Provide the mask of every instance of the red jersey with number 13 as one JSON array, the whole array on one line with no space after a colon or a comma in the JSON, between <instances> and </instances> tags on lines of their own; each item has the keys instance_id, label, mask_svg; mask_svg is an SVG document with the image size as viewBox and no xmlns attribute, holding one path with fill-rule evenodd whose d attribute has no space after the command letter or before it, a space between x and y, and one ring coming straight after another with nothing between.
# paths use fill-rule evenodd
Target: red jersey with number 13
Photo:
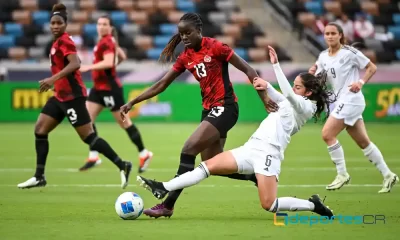
<instances>
[{"instance_id":1,"label":"red jersey with number 13","mask_svg":"<svg viewBox=\"0 0 400 240\"><path fill-rule=\"evenodd\" d=\"M79 97L87 97L87 91L81 77L81 73L77 70L67 76L56 81L54 85L55 96L60 102L69 101ZM53 42L50 52L51 70L52 74L54 75L58 73L67 66L69 62L67 56L71 54L77 54L76 48L74 43L70 36L66 33L64 33Z\"/></svg>"},{"instance_id":2,"label":"red jersey with number 13","mask_svg":"<svg viewBox=\"0 0 400 240\"><path fill-rule=\"evenodd\" d=\"M110 91L113 89L122 87L120 81L117 77L115 63L112 68L100 70L92 70L92 78L94 82L94 88L97 90L106 91ZM114 38L110 35L105 35L107 36L102 37L97 44L94 49L94 59L93 64L103 61L103 57L107 54L112 53L116 54L116 46ZM116 58L115 55L113 62Z\"/></svg>"},{"instance_id":3,"label":"red jersey with number 13","mask_svg":"<svg viewBox=\"0 0 400 240\"><path fill-rule=\"evenodd\" d=\"M196 52L195 50L187 48L180 54L173 66L173 70L180 73L184 72L187 68L200 83L203 104L203 108L207 110L215 106L222 106L226 104L231 104L238 101L229 78L228 67L229 61L234 52L228 45L224 44L213 38L203 37L200 50Z\"/></svg>"}]
</instances>

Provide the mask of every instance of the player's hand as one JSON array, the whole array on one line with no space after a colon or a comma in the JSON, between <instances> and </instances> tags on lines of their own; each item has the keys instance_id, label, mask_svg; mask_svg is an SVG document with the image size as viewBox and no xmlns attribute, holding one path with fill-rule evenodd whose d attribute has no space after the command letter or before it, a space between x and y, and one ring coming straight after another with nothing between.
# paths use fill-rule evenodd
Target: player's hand
<instances>
[{"instance_id":1,"label":"player's hand","mask_svg":"<svg viewBox=\"0 0 400 240\"><path fill-rule=\"evenodd\" d=\"M90 66L88 65L81 65L80 70L80 72L86 72L90 70Z\"/></svg>"},{"instance_id":2,"label":"player's hand","mask_svg":"<svg viewBox=\"0 0 400 240\"><path fill-rule=\"evenodd\" d=\"M350 89L350 91L354 93L358 93L361 89L363 85L362 84L361 82L354 82L356 83L351 83L353 84L349 85Z\"/></svg>"},{"instance_id":3,"label":"player's hand","mask_svg":"<svg viewBox=\"0 0 400 240\"><path fill-rule=\"evenodd\" d=\"M267 103L266 108L267 112L270 113L275 112L279 110L279 108L278 104L271 100L270 99Z\"/></svg>"},{"instance_id":4,"label":"player's hand","mask_svg":"<svg viewBox=\"0 0 400 240\"><path fill-rule=\"evenodd\" d=\"M123 122L125 122L125 121L127 117L128 116L126 116L133 106L134 105L130 103L132 102L129 102L124 105L120 107L120 114Z\"/></svg>"},{"instance_id":5,"label":"player's hand","mask_svg":"<svg viewBox=\"0 0 400 240\"><path fill-rule=\"evenodd\" d=\"M278 63L278 57L276 52L274 48L270 46L268 46L269 51L269 55L271 63L274 64Z\"/></svg>"},{"instance_id":6,"label":"player's hand","mask_svg":"<svg viewBox=\"0 0 400 240\"><path fill-rule=\"evenodd\" d=\"M52 87L54 84L55 80L54 80L51 78L46 78L40 81L39 82L40 85L39 92L45 92L52 88Z\"/></svg>"},{"instance_id":7,"label":"player's hand","mask_svg":"<svg viewBox=\"0 0 400 240\"><path fill-rule=\"evenodd\" d=\"M268 86L268 82L261 78L257 77L253 79L253 85L256 90L266 90Z\"/></svg>"},{"instance_id":8,"label":"player's hand","mask_svg":"<svg viewBox=\"0 0 400 240\"><path fill-rule=\"evenodd\" d=\"M315 75L315 74L317 70L317 65L315 64L309 68L308 72L313 75Z\"/></svg>"}]
</instances>

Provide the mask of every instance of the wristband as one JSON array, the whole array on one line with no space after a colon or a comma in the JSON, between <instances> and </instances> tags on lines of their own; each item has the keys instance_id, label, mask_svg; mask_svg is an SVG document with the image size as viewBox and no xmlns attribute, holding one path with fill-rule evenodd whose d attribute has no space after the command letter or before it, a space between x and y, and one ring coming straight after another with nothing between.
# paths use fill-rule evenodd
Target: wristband
<instances>
[{"instance_id":1,"label":"wristband","mask_svg":"<svg viewBox=\"0 0 400 240\"><path fill-rule=\"evenodd\" d=\"M361 79L359 81L363 86L365 83L365 81Z\"/></svg>"}]
</instances>

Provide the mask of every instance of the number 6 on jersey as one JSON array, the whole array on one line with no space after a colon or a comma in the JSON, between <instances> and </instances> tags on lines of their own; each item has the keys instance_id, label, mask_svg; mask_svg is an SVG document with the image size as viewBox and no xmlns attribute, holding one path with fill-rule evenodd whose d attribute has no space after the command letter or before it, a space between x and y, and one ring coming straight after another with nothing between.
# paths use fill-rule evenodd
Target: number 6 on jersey
<instances>
[{"instance_id":1,"label":"number 6 on jersey","mask_svg":"<svg viewBox=\"0 0 400 240\"><path fill-rule=\"evenodd\" d=\"M206 77L207 75L205 65L204 63L200 63L194 66L194 67L196 70L196 72L199 78Z\"/></svg>"}]
</instances>

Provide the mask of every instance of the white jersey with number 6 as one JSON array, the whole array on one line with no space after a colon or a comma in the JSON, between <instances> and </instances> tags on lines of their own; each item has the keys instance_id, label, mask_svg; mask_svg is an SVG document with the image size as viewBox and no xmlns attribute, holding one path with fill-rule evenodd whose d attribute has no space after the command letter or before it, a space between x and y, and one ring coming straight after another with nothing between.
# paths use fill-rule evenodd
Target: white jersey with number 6
<instances>
[{"instance_id":1,"label":"white jersey with number 6","mask_svg":"<svg viewBox=\"0 0 400 240\"><path fill-rule=\"evenodd\" d=\"M329 56L329 50L326 50L320 53L319 57L316 63L317 65L317 74L324 70L327 71L328 77L328 81L331 85L337 98L337 102L344 103L350 103L356 105L365 105L364 97L361 91L354 93L349 91L351 84L356 82L360 80L359 71L360 69L364 69L370 61L363 53L356 49L350 46L344 45L340 49L335 56Z\"/></svg>"}]
</instances>

